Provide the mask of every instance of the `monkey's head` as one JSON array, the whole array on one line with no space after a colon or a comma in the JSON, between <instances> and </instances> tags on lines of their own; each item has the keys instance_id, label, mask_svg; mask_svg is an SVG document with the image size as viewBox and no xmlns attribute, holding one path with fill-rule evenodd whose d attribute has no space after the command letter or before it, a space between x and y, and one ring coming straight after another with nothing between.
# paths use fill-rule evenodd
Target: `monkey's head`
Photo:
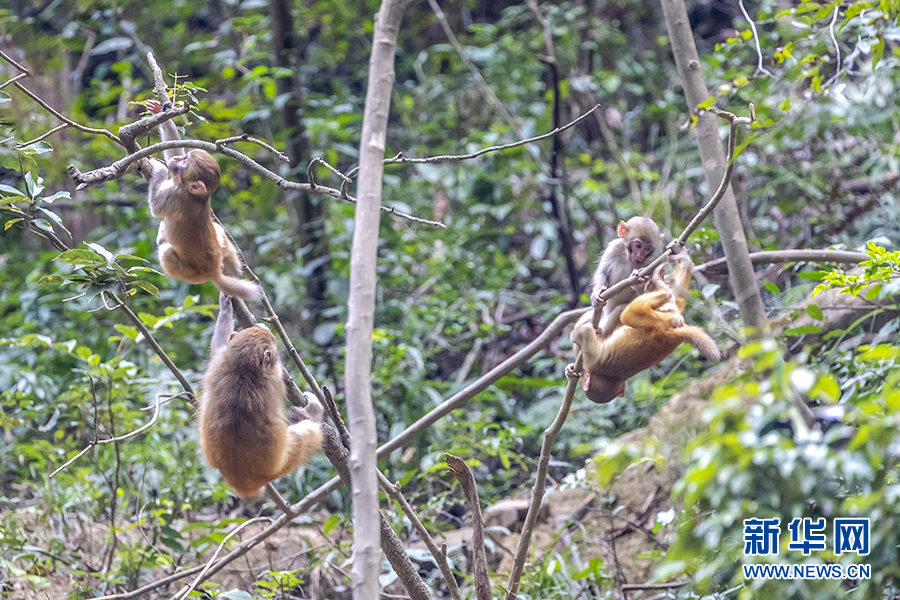
<instances>
[{"instance_id":1,"label":"monkey's head","mask_svg":"<svg viewBox=\"0 0 900 600\"><path fill-rule=\"evenodd\" d=\"M625 242L629 257L634 267L639 268L645 265L652 257L657 250L657 246L662 238L659 229L652 219L644 217L633 217L626 222L621 221L617 229L618 236Z\"/></svg>"},{"instance_id":2,"label":"monkey's head","mask_svg":"<svg viewBox=\"0 0 900 600\"><path fill-rule=\"evenodd\" d=\"M275 338L272 333L263 327L252 327L232 333L229 339L226 350L236 371L243 372L253 372L266 375L279 369L278 351Z\"/></svg>"},{"instance_id":3,"label":"monkey's head","mask_svg":"<svg viewBox=\"0 0 900 600\"><path fill-rule=\"evenodd\" d=\"M587 398L595 403L602 404L608 403L617 397L624 397L626 386L624 380L615 380L594 376L593 378L588 370L584 375L582 382L582 387Z\"/></svg>"},{"instance_id":4,"label":"monkey's head","mask_svg":"<svg viewBox=\"0 0 900 600\"><path fill-rule=\"evenodd\" d=\"M173 177L175 184L185 190L192 196L198 199L205 200L219 187L221 176L219 164L208 152L200 149L193 149L186 154L174 157L170 159L167 166Z\"/></svg>"}]
</instances>

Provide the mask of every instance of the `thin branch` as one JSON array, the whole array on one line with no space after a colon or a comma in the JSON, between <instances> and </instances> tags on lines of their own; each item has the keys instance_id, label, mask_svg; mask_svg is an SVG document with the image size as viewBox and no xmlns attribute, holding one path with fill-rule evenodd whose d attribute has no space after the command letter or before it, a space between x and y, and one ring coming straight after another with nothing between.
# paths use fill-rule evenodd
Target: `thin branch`
<instances>
[{"instance_id":1,"label":"thin branch","mask_svg":"<svg viewBox=\"0 0 900 600\"><path fill-rule=\"evenodd\" d=\"M251 524L263 520L272 520L267 517L256 517L248 520L237 527L226 536L218 546L213 555L207 563L205 567L189 586L181 590L173 596L173 600L179 600L186 597L192 593L198 584L204 580L204 577L221 551L232 537Z\"/></svg>"},{"instance_id":2,"label":"thin branch","mask_svg":"<svg viewBox=\"0 0 900 600\"><path fill-rule=\"evenodd\" d=\"M441 551L428 531L424 526L413 508L402 493L399 483L391 483L384 475L379 472L379 478L381 486L388 495L398 504L413 526L434 558L443 576L452 600L461 600L462 597L454 575L448 563L445 550Z\"/></svg>"},{"instance_id":3,"label":"thin branch","mask_svg":"<svg viewBox=\"0 0 900 600\"><path fill-rule=\"evenodd\" d=\"M767 70L763 65L763 57L758 33L753 19L749 15L743 4L743 0L739 0L739 6L744 17L749 24L755 44L757 56L757 65L756 72L761 72L770 77L774 77L774 74Z\"/></svg>"},{"instance_id":4,"label":"thin branch","mask_svg":"<svg viewBox=\"0 0 900 600\"><path fill-rule=\"evenodd\" d=\"M15 147L17 150L25 148L33 144L43 140L60 131L71 126L67 123L63 123L43 134L27 142L17 143Z\"/></svg>"},{"instance_id":5,"label":"thin branch","mask_svg":"<svg viewBox=\"0 0 900 600\"><path fill-rule=\"evenodd\" d=\"M52 107L38 96L26 88L19 82L19 81L15 81L14 86L54 116L68 125L82 132L97 135L102 135L107 137L121 146L122 143L119 137L105 129L100 129L88 127L80 124L63 115Z\"/></svg>"},{"instance_id":6,"label":"thin branch","mask_svg":"<svg viewBox=\"0 0 900 600\"><path fill-rule=\"evenodd\" d=\"M857 264L870 258L866 253L850 251L808 249L810 250L794 250L762 251L749 254L752 265L773 264L791 262L825 262ZM696 267L695 271L711 273L727 273L727 267L726 259L722 257L702 264Z\"/></svg>"},{"instance_id":7,"label":"thin branch","mask_svg":"<svg viewBox=\"0 0 900 600\"><path fill-rule=\"evenodd\" d=\"M48 478L52 478L58 473L66 468L90 450L96 446L112 443L119 442L139 434L153 425L158 418L160 406L160 398L164 394L156 394L155 398L154 413L149 422L146 423L137 429L121 436L100 440L96 439L91 441L85 448L51 473ZM180 394L170 395L166 393L165 397L169 398L182 395Z\"/></svg>"},{"instance_id":8,"label":"thin branch","mask_svg":"<svg viewBox=\"0 0 900 600\"><path fill-rule=\"evenodd\" d=\"M319 186L314 187L310 184L289 181L258 163L249 157L233 149L223 145L204 141L187 139L161 142L139 150L120 159L107 166L83 173L78 168L71 164L67 166L67 171L76 184L76 190L82 190L89 186L119 178L132 163L164 150L174 148L199 148L211 153L217 152L236 160L245 167L260 173L274 182L281 188L307 192L323 193L356 204L356 199L335 189ZM447 228L443 223L420 218L398 211L391 207L381 206L383 211L414 222L440 228Z\"/></svg>"},{"instance_id":9,"label":"thin branch","mask_svg":"<svg viewBox=\"0 0 900 600\"><path fill-rule=\"evenodd\" d=\"M425 164L451 162L458 162L476 158L487 153L505 150L542 140L556 135L578 124L601 106L597 104L586 112L570 122L549 132L530 138L502 145L488 147L472 153L461 155L443 155L421 158L409 158L398 154L395 158L383 160L385 165L402 164ZM358 172L358 167L348 173L348 177L352 177Z\"/></svg>"},{"instance_id":10,"label":"thin branch","mask_svg":"<svg viewBox=\"0 0 900 600\"><path fill-rule=\"evenodd\" d=\"M1 50L0 51L0 58L4 59L13 66L24 74L30 76L30 72L23 66L18 63L8 55Z\"/></svg>"},{"instance_id":11,"label":"thin branch","mask_svg":"<svg viewBox=\"0 0 900 600\"><path fill-rule=\"evenodd\" d=\"M225 145L236 142L245 142L257 144L272 153L279 159L287 163L291 161L285 153L278 150L266 142L250 136L245 133L240 135L214 141L216 145Z\"/></svg>"},{"instance_id":12,"label":"thin branch","mask_svg":"<svg viewBox=\"0 0 900 600\"><path fill-rule=\"evenodd\" d=\"M444 457L448 467L463 488L465 498L472 516L472 529L473 533L472 546L472 572L477 600L491 600L491 586L484 544L484 525L475 478L467 464L461 458L444 452Z\"/></svg>"},{"instance_id":13,"label":"thin branch","mask_svg":"<svg viewBox=\"0 0 900 600\"><path fill-rule=\"evenodd\" d=\"M436 0L428 0L430 5L453 48L466 65L468 69L472 74L478 86L486 97L491 105L495 107L510 127L515 131L517 135L520 135L520 126L508 111L482 76L479 71L458 40Z\"/></svg>"},{"instance_id":14,"label":"thin branch","mask_svg":"<svg viewBox=\"0 0 900 600\"><path fill-rule=\"evenodd\" d=\"M836 56L836 69L834 74L828 80L825 85L829 85L838 78L841 71L842 65L841 51L840 50L839 44L836 38L834 29L841 5L839 2L834 9L832 19L829 28L829 33L833 44L834 44Z\"/></svg>"},{"instance_id":15,"label":"thin branch","mask_svg":"<svg viewBox=\"0 0 900 600\"><path fill-rule=\"evenodd\" d=\"M9 80L0 85L0 90L1 90L9 85L14 83L20 79L24 78L29 76L28 73L20 73Z\"/></svg>"},{"instance_id":16,"label":"thin branch","mask_svg":"<svg viewBox=\"0 0 900 600\"><path fill-rule=\"evenodd\" d=\"M102 294L108 294L113 300L115 304L115 308L121 309L132 322L137 329L142 333L150 346L176 378L187 393L191 396L188 400L192 405L196 405L196 397L190 384L178 368L159 345L155 339L137 316L124 301L111 291L106 290Z\"/></svg>"},{"instance_id":17,"label":"thin branch","mask_svg":"<svg viewBox=\"0 0 900 600\"><path fill-rule=\"evenodd\" d=\"M529 549L531 538L543 500L552 447L558 434L566 420L578 385L579 377L569 377L563 400L556 417L549 427L544 432L542 442L530 504L518 543L513 567L510 573L507 585L507 600L515 600ZM574 372L581 372L583 360L582 353L578 352L575 361Z\"/></svg>"}]
</instances>

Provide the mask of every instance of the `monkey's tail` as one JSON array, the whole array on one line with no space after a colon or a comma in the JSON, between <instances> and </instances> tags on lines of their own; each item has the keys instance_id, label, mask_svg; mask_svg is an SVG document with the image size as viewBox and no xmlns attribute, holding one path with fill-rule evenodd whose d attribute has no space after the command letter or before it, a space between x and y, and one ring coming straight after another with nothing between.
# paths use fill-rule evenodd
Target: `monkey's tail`
<instances>
[{"instance_id":1,"label":"monkey's tail","mask_svg":"<svg viewBox=\"0 0 900 600\"><path fill-rule=\"evenodd\" d=\"M711 337L704 331L698 327L690 325L685 326L671 330L682 337L683 341L689 342L701 352L706 357L718 361L721 357L720 351Z\"/></svg>"},{"instance_id":2,"label":"monkey's tail","mask_svg":"<svg viewBox=\"0 0 900 600\"><path fill-rule=\"evenodd\" d=\"M238 297L245 300L260 300L262 297L262 291L260 287L254 283L225 275L221 274L218 278L213 280L216 287L222 292L229 296Z\"/></svg>"}]
</instances>

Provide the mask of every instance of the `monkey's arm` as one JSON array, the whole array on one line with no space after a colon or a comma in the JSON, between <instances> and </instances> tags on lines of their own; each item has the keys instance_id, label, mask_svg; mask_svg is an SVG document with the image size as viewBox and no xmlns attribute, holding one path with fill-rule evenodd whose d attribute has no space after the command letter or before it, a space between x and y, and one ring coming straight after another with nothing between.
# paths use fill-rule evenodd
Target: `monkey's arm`
<instances>
[{"instance_id":1,"label":"monkey's arm","mask_svg":"<svg viewBox=\"0 0 900 600\"><path fill-rule=\"evenodd\" d=\"M211 347L210 358L211 360L218 354L225 350L228 341L234 329L233 309L230 297L220 292L220 308L211 342Z\"/></svg>"},{"instance_id":2,"label":"monkey's arm","mask_svg":"<svg viewBox=\"0 0 900 600\"><path fill-rule=\"evenodd\" d=\"M160 126L160 133L162 142L171 141L181 141L176 125L170 120L163 122ZM172 158L185 154L184 148L174 148L163 151L167 163ZM157 114L161 111L161 107L160 103L154 100L149 100L146 104L149 111L153 114Z\"/></svg>"}]
</instances>

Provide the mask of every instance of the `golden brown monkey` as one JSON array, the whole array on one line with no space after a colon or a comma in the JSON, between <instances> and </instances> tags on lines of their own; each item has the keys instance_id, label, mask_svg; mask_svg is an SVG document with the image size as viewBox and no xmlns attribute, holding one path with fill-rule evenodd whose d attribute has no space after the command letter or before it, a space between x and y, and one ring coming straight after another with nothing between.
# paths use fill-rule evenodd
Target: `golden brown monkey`
<instances>
[{"instance_id":1,"label":"golden brown monkey","mask_svg":"<svg viewBox=\"0 0 900 600\"><path fill-rule=\"evenodd\" d=\"M645 292L629 303L620 314L621 326L602 338L591 325L592 311L585 313L575 326L571 335L576 351L580 350L583 357L583 388L588 398L597 403L605 403L625 394L625 383L628 378L662 361L683 342L689 342L708 358L719 359L720 353L713 340L699 327L684 324L682 313L686 302L662 279L662 265L654 271L648 286L652 291ZM677 263L673 278L677 286L685 291L689 288L693 265L685 252L669 257ZM574 363L566 367L567 376L581 376L574 369Z\"/></svg>"},{"instance_id":2,"label":"golden brown monkey","mask_svg":"<svg viewBox=\"0 0 900 600\"><path fill-rule=\"evenodd\" d=\"M230 296L235 296L248 300L261 298L261 291L256 284L238 279L242 272L236 250L221 226L213 221L210 204L211 194L218 188L220 181L220 169L216 160L207 152L196 148L186 154L180 148L165 150L167 165L156 159L151 159L149 198L151 214L163 220L159 227L157 241L159 259L165 274L194 284L212 280L218 289ZM170 120L160 126L162 141L180 140L177 128ZM147 101L147 108L153 114L160 112L161 106L157 101ZM167 178L170 171L173 178Z\"/></svg>"},{"instance_id":3,"label":"golden brown monkey","mask_svg":"<svg viewBox=\"0 0 900 600\"><path fill-rule=\"evenodd\" d=\"M285 391L275 337L262 326L247 328L235 334L231 298L220 293L220 310L212 337L210 362L203 378L203 391L198 414L200 445L209 465L220 470L227 483L243 498L257 498L262 486L293 471L310 459L322 442L321 424L323 408L314 395L305 393L308 403L305 409L293 408L293 415L303 420L289 425L283 402Z\"/></svg>"},{"instance_id":4,"label":"golden brown monkey","mask_svg":"<svg viewBox=\"0 0 900 600\"><path fill-rule=\"evenodd\" d=\"M618 238L609 243L600 258L592 278L591 305L603 308L598 330L602 337L609 335L620 323L620 316L626 305L636 297L638 292L634 288L624 290L604 302L598 297L603 291L627 278L636 270L648 265L656 252L661 241L661 235L657 226L652 219L644 217L633 217L626 222L621 220L617 229Z\"/></svg>"}]
</instances>

